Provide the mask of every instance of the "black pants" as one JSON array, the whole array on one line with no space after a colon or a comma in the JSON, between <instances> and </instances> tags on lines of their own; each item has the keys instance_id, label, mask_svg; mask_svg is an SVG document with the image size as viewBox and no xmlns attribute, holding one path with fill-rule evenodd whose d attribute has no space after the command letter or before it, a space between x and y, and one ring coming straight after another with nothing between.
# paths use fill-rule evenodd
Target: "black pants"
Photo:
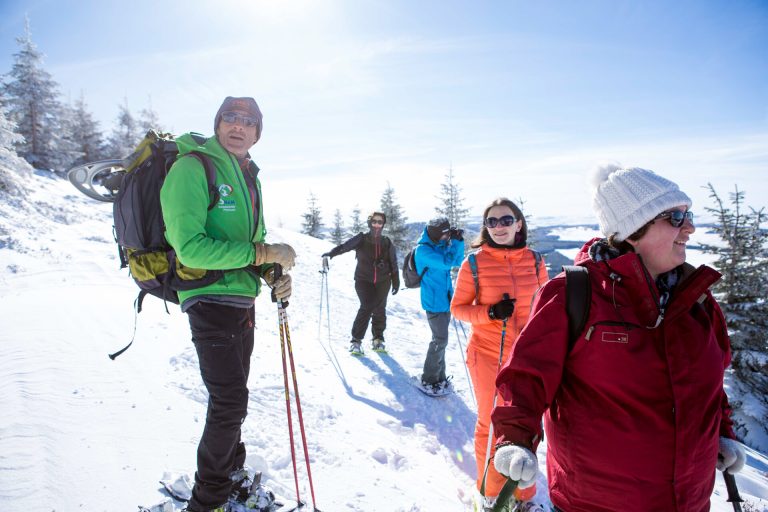
<instances>
[{"instance_id":1,"label":"black pants","mask_svg":"<svg viewBox=\"0 0 768 512\"><path fill-rule=\"evenodd\" d=\"M375 283L355 280L355 289L360 301L360 306L352 326L352 337L357 340L363 340L370 321L371 324L373 338L383 338L383 334L386 328L386 306L388 294L391 287L391 279L387 277Z\"/></svg>"},{"instance_id":2,"label":"black pants","mask_svg":"<svg viewBox=\"0 0 768 512\"><path fill-rule=\"evenodd\" d=\"M187 510L196 511L206 511L226 503L231 491L230 473L235 469L242 467L245 461L245 447L240 438L241 426L247 414L248 398L247 382L254 342L254 308L240 308L199 301L187 311L193 340L198 356L201 375L209 395L206 423L197 451L197 469L193 491Z\"/></svg>"}]
</instances>

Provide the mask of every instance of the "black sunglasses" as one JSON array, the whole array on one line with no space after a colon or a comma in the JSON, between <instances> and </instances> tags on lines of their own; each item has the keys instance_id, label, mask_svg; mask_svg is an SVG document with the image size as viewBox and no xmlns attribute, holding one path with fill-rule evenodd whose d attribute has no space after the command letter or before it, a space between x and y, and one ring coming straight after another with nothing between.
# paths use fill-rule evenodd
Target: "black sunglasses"
<instances>
[{"instance_id":1,"label":"black sunglasses","mask_svg":"<svg viewBox=\"0 0 768 512\"><path fill-rule=\"evenodd\" d=\"M231 112L226 112L221 115L221 119L225 122L231 124L240 123L246 127L253 127L257 126L258 122L255 118L238 114Z\"/></svg>"},{"instance_id":2,"label":"black sunglasses","mask_svg":"<svg viewBox=\"0 0 768 512\"><path fill-rule=\"evenodd\" d=\"M662 212L653 219L667 219L673 227L678 228L682 226L687 219L693 225L693 212L689 211L671 210L670 211Z\"/></svg>"},{"instance_id":3,"label":"black sunglasses","mask_svg":"<svg viewBox=\"0 0 768 512\"><path fill-rule=\"evenodd\" d=\"M506 227L513 225L517 220L514 216L510 215L505 215L500 218L492 217L486 218L484 222L485 225L490 228L494 228L499 225Z\"/></svg>"}]
</instances>

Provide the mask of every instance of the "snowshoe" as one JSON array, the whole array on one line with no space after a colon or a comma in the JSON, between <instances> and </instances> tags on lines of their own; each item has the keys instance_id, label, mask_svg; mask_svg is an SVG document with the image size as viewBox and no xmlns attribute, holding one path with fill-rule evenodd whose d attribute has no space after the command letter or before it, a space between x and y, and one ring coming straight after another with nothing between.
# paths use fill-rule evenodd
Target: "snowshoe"
<instances>
[{"instance_id":1,"label":"snowshoe","mask_svg":"<svg viewBox=\"0 0 768 512\"><path fill-rule=\"evenodd\" d=\"M267 512L274 509L272 508L277 505L275 495L269 488L261 484L261 473L256 473L250 487L248 495L245 501L246 509Z\"/></svg>"},{"instance_id":2,"label":"snowshoe","mask_svg":"<svg viewBox=\"0 0 768 512\"><path fill-rule=\"evenodd\" d=\"M382 353L386 353L385 343L384 339L379 337L380 338L374 338L372 342L372 350L376 352Z\"/></svg>"},{"instance_id":3,"label":"snowshoe","mask_svg":"<svg viewBox=\"0 0 768 512\"><path fill-rule=\"evenodd\" d=\"M428 396L435 397L440 397L448 395L454 392L450 376L444 380L436 383L426 383L417 376L412 376L410 380L415 387Z\"/></svg>"},{"instance_id":4,"label":"snowshoe","mask_svg":"<svg viewBox=\"0 0 768 512\"><path fill-rule=\"evenodd\" d=\"M125 170L123 164L123 160L103 160L101 161L87 163L70 169L67 174L70 182L81 192L90 198L105 202L114 202L116 198L122 179L125 174Z\"/></svg>"},{"instance_id":5,"label":"snowshoe","mask_svg":"<svg viewBox=\"0 0 768 512\"><path fill-rule=\"evenodd\" d=\"M350 343L349 351L351 355L358 356L363 356L364 352L362 346L362 342L358 340L353 339Z\"/></svg>"},{"instance_id":6,"label":"snowshoe","mask_svg":"<svg viewBox=\"0 0 768 512\"><path fill-rule=\"evenodd\" d=\"M161 502L151 506L147 507L139 506L139 512L174 512L175 508L171 499L166 499Z\"/></svg>"},{"instance_id":7,"label":"snowshoe","mask_svg":"<svg viewBox=\"0 0 768 512\"><path fill-rule=\"evenodd\" d=\"M166 472L160 482L167 494L175 500L183 502L189 501L190 498L191 500L193 484L192 479L186 474L178 474Z\"/></svg>"}]
</instances>

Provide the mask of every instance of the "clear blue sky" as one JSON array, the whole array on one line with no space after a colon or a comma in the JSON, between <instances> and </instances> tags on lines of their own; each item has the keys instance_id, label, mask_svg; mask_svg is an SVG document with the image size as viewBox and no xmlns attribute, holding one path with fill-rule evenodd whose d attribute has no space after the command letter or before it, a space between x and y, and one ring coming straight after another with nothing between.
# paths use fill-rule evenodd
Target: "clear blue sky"
<instances>
[{"instance_id":1,"label":"clear blue sky","mask_svg":"<svg viewBox=\"0 0 768 512\"><path fill-rule=\"evenodd\" d=\"M311 190L319 199L327 225L337 207L346 218L356 203L366 212L378 207L382 192L389 181L410 220L425 220L433 215L441 180L450 165L474 215L499 194L525 201L525 210L541 223L549 216L593 220L586 177L596 163L608 160L649 168L674 180L693 197L696 211L711 203L702 187L711 180L725 196L736 184L747 191L747 203L760 207L768 204L768 1L532 1L295 0L187 0L112 2L89 0L4 1L0 5L0 73L8 72L28 14L34 42L46 56L44 63L67 99L83 96L105 130L110 129L123 100L135 114L150 103L173 132L195 131L211 134L213 116L224 95L254 95L264 112L264 135L252 153L262 169L267 221L297 228Z\"/></svg>"}]
</instances>

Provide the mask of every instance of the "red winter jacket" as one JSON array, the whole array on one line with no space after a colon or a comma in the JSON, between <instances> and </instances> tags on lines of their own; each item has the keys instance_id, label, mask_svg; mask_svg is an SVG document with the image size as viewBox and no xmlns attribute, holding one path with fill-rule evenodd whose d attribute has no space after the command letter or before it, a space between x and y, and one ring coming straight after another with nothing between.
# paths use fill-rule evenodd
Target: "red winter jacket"
<instances>
[{"instance_id":1,"label":"red winter jacket","mask_svg":"<svg viewBox=\"0 0 768 512\"><path fill-rule=\"evenodd\" d=\"M593 241L585 245L576 261L589 268L592 295L589 315L585 330L568 353L568 323L565 307L565 280L562 274L545 285L536 299L530 320L513 347L511 357L498 376L497 385L505 401L494 410L492 420L501 439L535 449L541 436L540 423L543 414L547 441L547 472L552 502L564 512L651 511L699 512L708 510L713 488L719 436L733 438L727 398L723 389L723 373L730 361L730 345L723 314L708 289L721 275L709 267L684 265L684 274L669 299L663 321L655 328L659 314L657 287L636 254L628 253L607 261L593 262L586 251Z\"/></svg>"}]
</instances>

